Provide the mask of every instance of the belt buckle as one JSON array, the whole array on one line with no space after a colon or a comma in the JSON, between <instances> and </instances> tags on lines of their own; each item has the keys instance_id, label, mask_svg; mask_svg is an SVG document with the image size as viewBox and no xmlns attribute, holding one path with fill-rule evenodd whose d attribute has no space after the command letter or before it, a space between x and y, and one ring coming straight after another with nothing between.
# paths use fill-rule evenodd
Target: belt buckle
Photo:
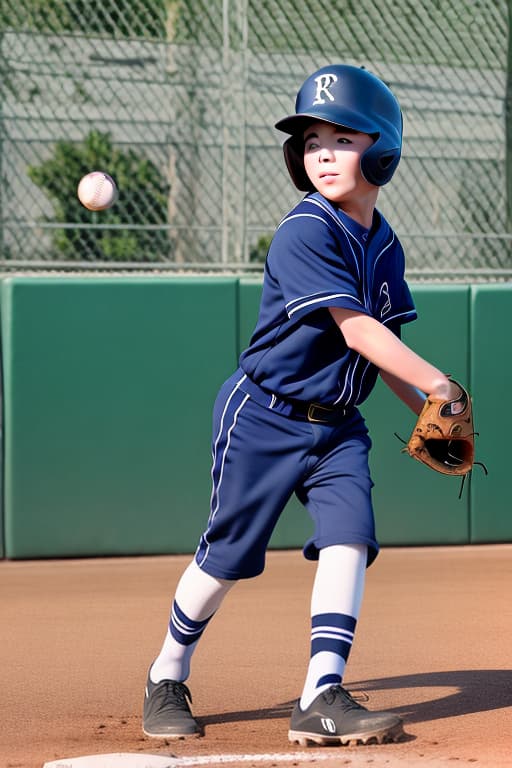
<instances>
[{"instance_id":1,"label":"belt buckle","mask_svg":"<svg viewBox=\"0 0 512 768\"><path fill-rule=\"evenodd\" d=\"M312 423L330 423L332 418L334 409L326 407L313 403L308 406L307 416L307 420ZM321 415L315 416L315 412L322 411L327 415L322 418Z\"/></svg>"}]
</instances>

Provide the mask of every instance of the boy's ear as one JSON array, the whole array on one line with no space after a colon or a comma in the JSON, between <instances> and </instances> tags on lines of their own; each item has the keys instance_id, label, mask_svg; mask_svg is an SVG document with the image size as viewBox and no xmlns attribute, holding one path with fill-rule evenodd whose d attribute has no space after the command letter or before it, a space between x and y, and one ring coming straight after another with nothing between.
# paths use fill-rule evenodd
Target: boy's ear
<instances>
[{"instance_id":1,"label":"boy's ear","mask_svg":"<svg viewBox=\"0 0 512 768\"><path fill-rule=\"evenodd\" d=\"M283 151L286 164L288 171L293 182L298 189L306 192L315 191L315 188L311 182L305 171L303 158L304 152L304 143L301 136L292 136L286 140L283 146Z\"/></svg>"}]
</instances>

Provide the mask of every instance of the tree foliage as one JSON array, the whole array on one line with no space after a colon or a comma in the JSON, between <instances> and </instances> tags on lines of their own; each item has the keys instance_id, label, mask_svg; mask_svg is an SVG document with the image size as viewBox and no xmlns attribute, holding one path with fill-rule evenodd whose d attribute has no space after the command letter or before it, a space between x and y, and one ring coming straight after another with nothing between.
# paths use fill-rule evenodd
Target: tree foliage
<instances>
[{"instance_id":1,"label":"tree foliage","mask_svg":"<svg viewBox=\"0 0 512 768\"><path fill-rule=\"evenodd\" d=\"M265 262L267 254L273 236L271 233L266 235L261 235L256 242L256 243L251 246L249 253L249 261L254 264L259 263L263 264Z\"/></svg>"},{"instance_id":2,"label":"tree foliage","mask_svg":"<svg viewBox=\"0 0 512 768\"><path fill-rule=\"evenodd\" d=\"M60 227L53 230L53 245L55 258L84 261L159 261L169 256L169 241L166 229L148 229L148 225L161 225L167 221L168 183L155 163L131 149L125 151L115 147L109 134L92 130L80 144L65 140L56 142L53 156L39 165L28 167L29 178L45 192L53 204L55 215L46 220L68 223L69 227ZM119 198L112 208L101 212L92 212L84 208L78 200L76 192L79 179L91 170L106 170L116 181L119 191ZM91 224L100 224L100 228L91 228Z\"/></svg>"}]
</instances>

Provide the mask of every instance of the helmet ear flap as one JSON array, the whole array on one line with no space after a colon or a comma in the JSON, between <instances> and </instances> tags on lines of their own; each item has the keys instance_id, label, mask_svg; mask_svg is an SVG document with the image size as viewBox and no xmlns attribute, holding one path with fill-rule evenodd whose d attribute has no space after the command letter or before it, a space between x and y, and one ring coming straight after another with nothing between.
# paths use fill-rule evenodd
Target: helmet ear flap
<instances>
[{"instance_id":1,"label":"helmet ear flap","mask_svg":"<svg viewBox=\"0 0 512 768\"><path fill-rule=\"evenodd\" d=\"M361 159L361 171L364 177L368 182L377 186L382 186L390 180L399 163L401 153L399 147L394 148L381 152L379 144L379 138L377 142L364 153Z\"/></svg>"},{"instance_id":2,"label":"helmet ear flap","mask_svg":"<svg viewBox=\"0 0 512 768\"><path fill-rule=\"evenodd\" d=\"M284 142L283 149L284 156L287 168L294 184L299 190L308 192L316 190L305 172L303 159L304 151L304 144L301 136L292 136Z\"/></svg>"}]
</instances>

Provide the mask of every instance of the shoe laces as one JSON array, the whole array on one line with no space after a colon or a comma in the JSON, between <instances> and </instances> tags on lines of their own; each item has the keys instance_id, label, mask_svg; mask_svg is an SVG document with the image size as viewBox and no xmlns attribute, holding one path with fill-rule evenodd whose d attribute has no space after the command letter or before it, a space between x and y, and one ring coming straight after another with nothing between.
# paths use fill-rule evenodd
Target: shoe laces
<instances>
[{"instance_id":1,"label":"shoe laces","mask_svg":"<svg viewBox=\"0 0 512 768\"><path fill-rule=\"evenodd\" d=\"M188 709L188 704L186 700L188 698L191 703L192 701L192 696L189 689L184 683L171 680L162 681L166 684L162 686L163 692L163 697L165 697L166 703L174 705Z\"/></svg>"},{"instance_id":2,"label":"shoe laces","mask_svg":"<svg viewBox=\"0 0 512 768\"><path fill-rule=\"evenodd\" d=\"M324 698L329 705L334 704L339 699L339 703L344 711L357 710L364 710L365 708L357 702L349 692L340 685L339 684L330 687L327 691L324 692Z\"/></svg>"}]
</instances>

